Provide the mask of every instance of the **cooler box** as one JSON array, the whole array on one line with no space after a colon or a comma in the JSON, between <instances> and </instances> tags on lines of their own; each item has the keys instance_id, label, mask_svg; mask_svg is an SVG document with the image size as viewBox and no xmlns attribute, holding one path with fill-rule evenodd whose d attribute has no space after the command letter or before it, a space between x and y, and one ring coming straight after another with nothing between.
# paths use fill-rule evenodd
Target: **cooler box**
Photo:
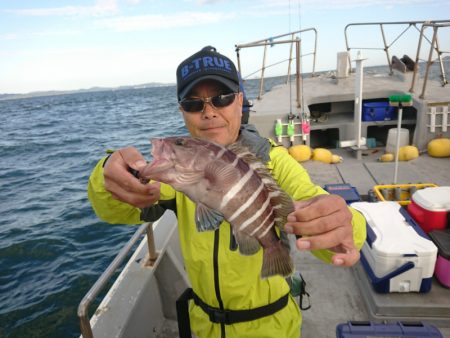
<instances>
[{"instance_id":1,"label":"cooler box","mask_svg":"<svg viewBox=\"0 0 450 338\"><path fill-rule=\"evenodd\" d=\"M414 193L411 198L411 202L408 206L408 212L426 233L434 229L444 229L447 227L448 219L448 214L450 210L450 187L443 186L445 187L436 187L419 190Z\"/></svg>"},{"instance_id":2,"label":"cooler box","mask_svg":"<svg viewBox=\"0 0 450 338\"><path fill-rule=\"evenodd\" d=\"M450 228L445 230L434 230L429 233L429 235L434 243L438 249L438 255L435 268L435 275L439 282L444 286L450 288Z\"/></svg>"},{"instance_id":3,"label":"cooler box","mask_svg":"<svg viewBox=\"0 0 450 338\"><path fill-rule=\"evenodd\" d=\"M363 103L362 112L362 121L380 121L391 120L394 118L394 114L395 108L389 105L389 102L383 101L378 102L367 102Z\"/></svg>"},{"instance_id":4,"label":"cooler box","mask_svg":"<svg viewBox=\"0 0 450 338\"><path fill-rule=\"evenodd\" d=\"M336 329L336 334L337 338L348 338L393 337L434 338L444 338L439 330L439 329L432 325L421 322L412 322L410 323L406 322L384 323L360 322L355 322L351 321L351 322L339 324Z\"/></svg>"},{"instance_id":5,"label":"cooler box","mask_svg":"<svg viewBox=\"0 0 450 338\"><path fill-rule=\"evenodd\" d=\"M361 202L351 203L352 207L359 211L365 216L367 224L367 238L361 251L361 261L375 290L380 293L397 292L428 292L431 288L432 280L437 253L437 248L424 232L398 203L392 201L376 202L377 203Z\"/></svg>"},{"instance_id":6,"label":"cooler box","mask_svg":"<svg viewBox=\"0 0 450 338\"><path fill-rule=\"evenodd\" d=\"M324 186L324 190L325 190L331 194L335 194L341 196L347 203L348 204L359 201L361 200L360 196L356 188L348 184L328 184Z\"/></svg>"}]
</instances>

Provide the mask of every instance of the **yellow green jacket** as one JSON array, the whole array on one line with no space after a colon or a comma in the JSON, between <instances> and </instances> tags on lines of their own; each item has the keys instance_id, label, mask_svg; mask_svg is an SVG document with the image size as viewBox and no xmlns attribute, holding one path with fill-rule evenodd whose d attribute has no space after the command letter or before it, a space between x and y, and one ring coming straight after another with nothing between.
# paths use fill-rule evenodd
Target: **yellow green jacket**
<instances>
[{"instance_id":1,"label":"yellow green jacket","mask_svg":"<svg viewBox=\"0 0 450 338\"><path fill-rule=\"evenodd\" d=\"M261 280L260 275L262 261L262 250L251 256L244 256L232 245L231 226L225 220L216 231L198 232L194 221L195 205L189 198L165 184L161 184L161 200L175 200L180 241L185 267L194 291L204 302L214 307L232 310L257 308L274 302L289 292L289 287L284 277L276 276ZM291 296L286 307L272 315L261 319L229 325L211 323L207 315L194 302L190 302L190 317L192 332L201 338L222 337L221 330L225 331L225 338L245 337L252 338L277 337L296 338L300 337L301 317L299 309L294 299ZM326 193L323 189L312 183L306 170L293 159L282 147L278 147L271 143L267 165L278 184L295 200L302 200ZM103 183L103 160L101 160L94 170L89 180L88 190L89 198L96 213L100 218L110 223L124 223L129 224L140 223L141 210L113 199L109 192L105 191ZM359 213L350 208L353 215L354 240L359 249L365 240L365 221ZM319 250L312 253L326 262L330 262L331 254L328 250Z\"/></svg>"}]
</instances>

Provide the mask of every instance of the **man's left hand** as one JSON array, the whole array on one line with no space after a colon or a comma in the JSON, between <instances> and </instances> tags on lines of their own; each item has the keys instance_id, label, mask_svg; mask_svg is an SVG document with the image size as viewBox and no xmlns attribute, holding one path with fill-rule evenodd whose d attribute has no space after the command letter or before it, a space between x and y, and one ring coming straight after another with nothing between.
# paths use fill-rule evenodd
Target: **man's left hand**
<instances>
[{"instance_id":1,"label":"man's left hand","mask_svg":"<svg viewBox=\"0 0 450 338\"><path fill-rule=\"evenodd\" d=\"M301 236L296 242L298 250L309 250L328 249L335 253L332 257L332 264L342 266L351 266L359 260L360 254L354 243L353 237L352 216L344 199L337 195L320 195L307 200L294 202L295 211L288 215L288 221L285 226L286 232L295 234Z\"/></svg>"}]
</instances>

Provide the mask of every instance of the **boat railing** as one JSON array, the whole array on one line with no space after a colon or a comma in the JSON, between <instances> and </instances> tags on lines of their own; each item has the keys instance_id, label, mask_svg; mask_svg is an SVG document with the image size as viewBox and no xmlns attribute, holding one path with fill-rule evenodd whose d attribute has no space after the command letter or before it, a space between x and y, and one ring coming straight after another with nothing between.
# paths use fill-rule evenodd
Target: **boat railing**
<instances>
[{"instance_id":1,"label":"boat railing","mask_svg":"<svg viewBox=\"0 0 450 338\"><path fill-rule=\"evenodd\" d=\"M311 75L315 76L315 70L317 47L317 30L314 28L307 28L276 36L270 37L260 40L242 44L235 45L236 49L238 69L243 79L245 79L260 72L259 94L258 94L257 99L261 99L264 91L264 82L266 69L280 64L286 62L288 62L286 83L290 83L292 61L296 60L296 90L298 107L300 106L301 98L300 99L301 77L301 62L302 58L307 56L312 55L312 70ZM256 47L263 47L264 49L261 69L260 68L253 72L244 76L242 72L240 53L241 49L250 48L254 48ZM268 47L272 47L281 44L290 44L290 46L288 58L276 62L271 64L266 64L267 58ZM312 51L301 55L301 35L306 33L314 33L314 46ZM293 56L294 48L295 46L295 57Z\"/></svg>"},{"instance_id":2,"label":"boat railing","mask_svg":"<svg viewBox=\"0 0 450 338\"><path fill-rule=\"evenodd\" d=\"M437 60L432 58L435 51L436 52L441 74L441 82L444 87L448 82L446 78L442 54L450 52L441 50L439 45L438 32L439 28L449 27L450 20L436 20L432 21L410 21L388 22L353 23L347 24L344 30L346 48L349 53L348 58L349 65L351 65L350 50L379 50L385 53L389 70L389 74L393 75L393 66L390 51L394 44L408 31L415 28L419 33L418 45L414 67L414 70L410 92L414 92L416 76L419 69L419 61L424 61L420 56L422 44L424 40L430 44L430 48L424 80L422 92L419 98L424 98L429 71L432 64ZM382 47L372 47L350 46L349 41L349 29L356 26L379 26L383 43ZM406 26L402 31L395 36L391 42L388 42L385 29L387 26ZM426 28L433 28L433 36L431 40L425 35Z\"/></svg>"},{"instance_id":3,"label":"boat railing","mask_svg":"<svg viewBox=\"0 0 450 338\"><path fill-rule=\"evenodd\" d=\"M157 255L154 242L153 231L153 223L143 223L138 229L99 278L87 293L81 301L78 308L78 316L80 320L80 324L81 334L83 338L93 338L93 334L88 312L89 307L92 302L104 288L110 280L118 268L123 262L134 246L144 233L146 233L149 253L149 260L146 265L151 266L156 261Z\"/></svg>"},{"instance_id":4,"label":"boat railing","mask_svg":"<svg viewBox=\"0 0 450 338\"><path fill-rule=\"evenodd\" d=\"M446 22L442 22L438 23L432 22L424 23L421 28L417 51L414 70L410 91L412 94L414 91L415 83L418 71L418 63L420 60L420 54L422 45L422 41L425 39L429 42L430 46L428 57L426 61L426 68L423 82L422 91L419 97L424 100L425 96L426 88L430 70L430 68L436 60L436 58L433 58L435 51L437 54L437 59L439 64L440 70L441 85L444 86L448 84L448 81L446 77L445 67L443 61L442 54L450 54L450 51L444 51L440 49L439 42L439 37L438 33L445 28L450 30L450 19ZM433 35L431 41L426 37L425 32L427 28L433 28Z\"/></svg>"}]
</instances>

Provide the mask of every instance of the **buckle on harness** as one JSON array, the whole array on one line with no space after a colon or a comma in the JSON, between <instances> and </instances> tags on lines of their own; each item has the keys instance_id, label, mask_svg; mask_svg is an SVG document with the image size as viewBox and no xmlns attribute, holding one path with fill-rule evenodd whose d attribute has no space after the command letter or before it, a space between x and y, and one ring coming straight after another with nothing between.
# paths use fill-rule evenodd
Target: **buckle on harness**
<instances>
[{"instance_id":1,"label":"buckle on harness","mask_svg":"<svg viewBox=\"0 0 450 338\"><path fill-rule=\"evenodd\" d=\"M307 310L311 307L310 296L308 292L306 290L306 282L301 274L299 272L297 273L292 275L287 278L287 281L290 286L291 290L291 295L294 297L299 297L299 306L301 310ZM304 302L304 297L306 297L306 302Z\"/></svg>"},{"instance_id":2,"label":"buckle on harness","mask_svg":"<svg viewBox=\"0 0 450 338\"><path fill-rule=\"evenodd\" d=\"M215 309L210 308L208 312L209 318L211 322L218 323L230 324L229 311L225 310L221 310Z\"/></svg>"}]
</instances>

